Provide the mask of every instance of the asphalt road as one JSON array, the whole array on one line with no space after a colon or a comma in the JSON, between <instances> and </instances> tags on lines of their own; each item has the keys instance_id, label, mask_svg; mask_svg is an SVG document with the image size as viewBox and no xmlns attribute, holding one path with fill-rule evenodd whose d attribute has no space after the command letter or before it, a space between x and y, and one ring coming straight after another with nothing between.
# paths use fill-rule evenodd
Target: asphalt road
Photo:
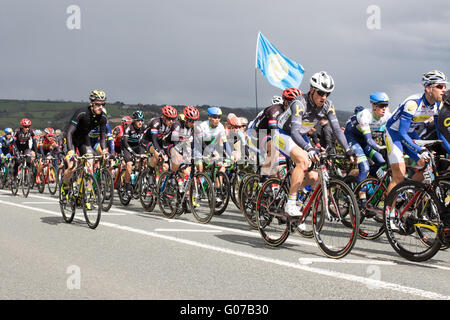
<instances>
[{"instance_id":1,"label":"asphalt road","mask_svg":"<svg viewBox=\"0 0 450 320\"><path fill-rule=\"evenodd\" d=\"M339 260L325 258L313 239L305 239L293 233L282 247L272 248L265 245L258 232L249 227L238 210L232 203L223 215L214 217L208 225L197 224L190 214L169 220L163 217L157 206L153 213L146 213L135 199L125 208L116 199L110 211L103 214L97 230L88 229L80 210L72 224L63 222L57 198L49 195L47 190L41 195L34 189L26 199L19 193L14 198L8 190L0 190L0 280L0 299L118 299L259 300L336 299L389 300L450 299L450 281L446 280L450 273L450 256L447 251L441 251L431 260L421 263L412 263L398 256L390 246L384 235L375 241L358 239L355 247L349 255Z\"/></svg>"}]
</instances>

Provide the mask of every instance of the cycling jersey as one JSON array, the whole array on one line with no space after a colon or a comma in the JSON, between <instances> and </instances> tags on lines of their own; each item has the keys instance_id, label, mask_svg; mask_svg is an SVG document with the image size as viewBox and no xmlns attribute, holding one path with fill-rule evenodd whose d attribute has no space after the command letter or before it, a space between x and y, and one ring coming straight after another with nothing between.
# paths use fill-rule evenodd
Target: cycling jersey
<instances>
[{"instance_id":1,"label":"cycling jersey","mask_svg":"<svg viewBox=\"0 0 450 320\"><path fill-rule=\"evenodd\" d=\"M86 153L93 153L90 141L89 132L96 127L100 127L100 145L103 151L106 149L106 131L107 117L103 112L99 115L93 113L90 106L76 110L65 131L66 142L68 151L71 150L75 151L76 146L82 155Z\"/></svg>"},{"instance_id":2,"label":"cycling jersey","mask_svg":"<svg viewBox=\"0 0 450 320\"><path fill-rule=\"evenodd\" d=\"M435 118L435 126L438 139L443 140L442 145L445 149L448 154L450 154L450 104L444 103L443 104L437 118Z\"/></svg>"},{"instance_id":3,"label":"cycling jersey","mask_svg":"<svg viewBox=\"0 0 450 320\"><path fill-rule=\"evenodd\" d=\"M37 147L40 154L44 155L45 156L46 155L54 150L57 152L60 151L60 147L55 140L51 138L43 137L43 138L39 143Z\"/></svg>"},{"instance_id":4,"label":"cycling jersey","mask_svg":"<svg viewBox=\"0 0 450 320\"><path fill-rule=\"evenodd\" d=\"M197 138L201 139L202 143L201 144L203 151L207 146L212 153L216 149L222 149L222 144L225 148L226 152L230 157L232 154L231 148L227 140L224 126L220 123L214 128L210 126L210 120L206 120L201 122L199 126L199 133L197 134Z\"/></svg>"},{"instance_id":5,"label":"cycling jersey","mask_svg":"<svg viewBox=\"0 0 450 320\"><path fill-rule=\"evenodd\" d=\"M11 135L9 139L6 138L6 135L0 137L0 150L1 154L5 156L10 155L13 151L13 147L14 139L12 135Z\"/></svg>"},{"instance_id":6,"label":"cycling jersey","mask_svg":"<svg viewBox=\"0 0 450 320\"><path fill-rule=\"evenodd\" d=\"M266 130L275 129L277 126L277 119L280 114L284 111L282 104L275 104L268 107L263 110L257 115L255 119L250 122L248 128L253 130L266 129Z\"/></svg>"},{"instance_id":7,"label":"cycling jersey","mask_svg":"<svg viewBox=\"0 0 450 320\"><path fill-rule=\"evenodd\" d=\"M149 151L151 146L153 146L155 150L159 153L162 149L167 147L170 143L170 138L171 134L174 129L174 122L169 126L165 125L161 116L158 118L154 118L150 120L147 130L144 135L142 139L144 145L147 151Z\"/></svg>"},{"instance_id":8,"label":"cycling jersey","mask_svg":"<svg viewBox=\"0 0 450 320\"><path fill-rule=\"evenodd\" d=\"M115 148L116 148L120 147L121 143L121 140L125 129L123 124L121 124L113 128L112 133L113 135Z\"/></svg>"},{"instance_id":9,"label":"cycling jersey","mask_svg":"<svg viewBox=\"0 0 450 320\"><path fill-rule=\"evenodd\" d=\"M425 94L416 94L409 97L399 106L388 120L386 126L386 137L385 137L390 164L394 163L403 162L403 152L407 153L415 162L419 160L418 152L419 154L423 149L423 148L414 143L414 139L420 139L419 134L414 130L422 124L430 120L433 116L437 116L441 102L437 102L432 105L425 99ZM407 148L403 151L403 146Z\"/></svg>"},{"instance_id":10,"label":"cycling jersey","mask_svg":"<svg viewBox=\"0 0 450 320\"><path fill-rule=\"evenodd\" d=\"M387 121L391 117L391 113L386 111L383 117L378 119L376 118L371 110L367 109L363 109L363 110L352 116L346 123L345 135L349 143L349 138L360 144L366 144L372 147L374 150L379 151L379 147L377 143L373 140L372 136L372 132L380 130L380 128L384 127Z\"/></svg>"},{"instance_id":11,"label":"cycling jersey","mask_svg":"<svg viewBox=\"0 0 450 320\"><path fill-rule=\"evenodd\" d=\"M309 97L309 93L306 93L297 97L292 101L287 110L280 115L277 120L277 126L279 133L287 137L291 137L294 143L306 151L314 147L304 139L303 135L307 134L310 129L314 127L318 121L328 119L334 134L341 145L346 151L349 149L345 136L341 129L336 115L335 108L330 100L326 100L322 107L316 107ZM294 146L292 143L286 142L282 136L280 140L276 141L277 147L290 145L284 151L290 151Z\"/></svg>"},{"instance_id":12,"label":"cycling jersey","mask_svg":"<svg viewBox=\"0 0 450 320\"><path fill-rule=\"evenodd\" d=\"M31 128L26 132L23 131L21 127L17 128L16 128L13 134L14 142L13 144L14 152L22 152L23 154L27 154L32 149L35 153L36 155L37 151L37 145L36 136L34 132Z\"/></svg>"},{"instance_id":13,"label":"cycling jersey","mask_svg":"<svg viewBox=\"0 0 450 320\"><path fill-rule=\"evenodd\" d=\"M190 151L193 144L194 132L198 134L200 132L198 126L194 126L193 128L187 128L185 120L181 120L174 122L173 130L171 134L170 141L172 141L174 147L177 152L181 154L185 151Z\"/></svg>"},{"instance_id":14,"label":"cycling jersey","mask_svg":"<svg viewBox=\"0 0 450 320\"><path fill-rule=\"evenodd\" d=\"M139 128L135 127L134 123L132 123L126 127L123 135L121 144L122 148L123 151L127 151L131 153L131 154L135 153L139 153L137 154L143 153L143 150L140 148L141 144L141 140L143 137L146 131L146 127L147 126L143 125Z\"/></svg>"},{"instance_id":15,"label":"cycling jersey","mask_svg":"<svg viewBox=\"0 0 450 320\"><path fill-rule=\"evenodd\" d=\"M115 145L114 141L110 124L107 121L106 126L106 132L107 146L109 153L113 154L115 150ZM101 127L97 126L89 132L90 142L91 140L91 146L95 149L97 149L97 145L99 144L100 136L100 128Z\"/></svg>"}]
</instances>

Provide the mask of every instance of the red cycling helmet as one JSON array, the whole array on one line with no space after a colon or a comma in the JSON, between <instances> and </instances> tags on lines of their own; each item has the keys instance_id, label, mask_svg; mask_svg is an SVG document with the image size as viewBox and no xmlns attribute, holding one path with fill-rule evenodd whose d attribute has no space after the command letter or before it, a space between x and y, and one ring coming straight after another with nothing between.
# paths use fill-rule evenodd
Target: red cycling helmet
<instances>
[{"instance_id":1,"label":"red cycling helmet","mask_svg":"<svg viewBox=\"0 0 450 320\"><path fill-rule=\"evenodd\" d=\"M54 136L55 133L53 128L49 127L44 129L44 133L48 135L49 136Z\"/></svg>"},{"instance_id":2,"label":"red cycling helmet","mask_svg":"<svg viewBox=\"0 0 450 320\"><path fill-rule=\"evenodd\" d=\"M127 125L131 123L132 122L132 118L129 116L125 116L123 117L122 118L122 124L126 124Z\"/></svg>"},{"instance_id":3,"label":"red cycling helmet","mask_svg":"<svg viewBox=\"0 0 450 320\"><path fill-rule=\"evenodd\" d=\"M183 111L183 113L187 119L193 120L197 120L199 117L199 113L198 109L192 106L186 106Z\"/></svg>"},{"instance_id":4,"label":"red cycling helmet","mask_svg":"<svg viewBox=\"0 0 450 320\"><path fill-rule=\"evenodd\" d=\"M162 111L163 115L167 117L167 118L174 119L177 117L177 110L173 107L169 105L165 105L162 109Z\"/></svg>"},{"instance_id":5,"label":"red cycling helmet","mask_svg":"<svg viewBox=\"0 0 450 320\"><path fill-rule=\"evenodd\" d=\"M284 100L288 100L289 101L294 99L298 96L302 94L302 93L299 89L295 88L287 88L282 92L282 96Z\"/></svg>"},{"instance_id":6,"label":"red cycling helmet","mask_svg":"<svg viewBox=\"0 0 450 320\"><path fill-rule=\"evenodd\" d=\"M27 119L28 118L24 118L20 121L20 125L23 127L28 126L28 127L31 126L31 120Z\"/></svg>"}]
</instances>

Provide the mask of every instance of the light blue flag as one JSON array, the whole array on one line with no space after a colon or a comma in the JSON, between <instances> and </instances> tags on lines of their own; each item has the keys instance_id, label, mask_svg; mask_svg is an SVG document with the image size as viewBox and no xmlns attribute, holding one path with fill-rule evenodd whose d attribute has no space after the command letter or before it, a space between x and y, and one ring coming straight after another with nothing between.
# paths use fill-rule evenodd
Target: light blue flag
<instances>
[{"instance_id":1,"label":"light blue flag","mask_svg":"<svg viewBox=\"0 0 450 320\"><path fill-rule=\"evenodd\" d=\"M272 85L284 90L287 88L299 88L303 78L304 68L298 63L289 59L280 52L259 32L257 42L256 63L256 67L260 69L262 73Z\"/></svg>"}]
</instances>

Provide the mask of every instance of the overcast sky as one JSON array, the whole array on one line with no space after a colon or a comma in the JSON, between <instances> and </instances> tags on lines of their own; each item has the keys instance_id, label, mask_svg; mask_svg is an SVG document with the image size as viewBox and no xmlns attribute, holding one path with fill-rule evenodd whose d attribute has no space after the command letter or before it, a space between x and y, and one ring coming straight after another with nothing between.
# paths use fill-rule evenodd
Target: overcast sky
<instances>
[{"instance_id":1,"label":"overcast sky","mask_svg":"<svg viewBox=\"0 0 450 320\"><path fill-rule=\"evenodd\" d=\"M75 0L41 0L37 1L1 0L0 8L0 99L60 99L86 102L91 89L105 89L110 102L200 105L205 104L235 107L255 107L255 54L257 34L260 30L282 53L305 67L305 74L300 89L307 91L311 74L324 69L334 77L336 88L330 97L337 109L352 110L358 104L369 106L368 97L372 91L386 91L390 97L394 108L407 96L422 91L420 80L423 73L437 68L450 76L450 7L448 0L420 2L416 1L389 1L373 0L325 1L197 0L129 0L125 1ZM281 90L273 86L257 71L258 103L260 108L268 106L272 95L280 94ZM367 23L374 15L366 11L371 4L380 8L380 29L369 29ZM68 29L67 20L74 22L73 17L66 9L72 4L80 8L80 29Z\"/></svg>"}]
</instances>

